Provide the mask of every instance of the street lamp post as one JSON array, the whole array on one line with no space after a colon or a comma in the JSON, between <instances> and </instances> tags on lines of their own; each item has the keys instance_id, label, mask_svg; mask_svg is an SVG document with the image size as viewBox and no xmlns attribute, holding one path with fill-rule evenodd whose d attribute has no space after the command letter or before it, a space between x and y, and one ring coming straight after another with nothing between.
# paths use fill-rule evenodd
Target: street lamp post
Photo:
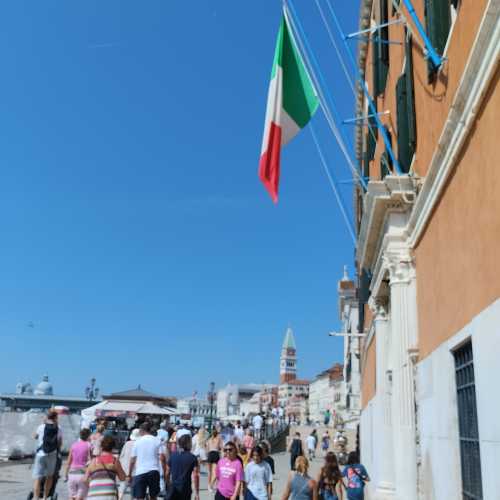
<instances>
[{"instance_id":1,"label":"street lamp post","mask_svg":"<svg viewBox=\"0 0 500 500\"><path fill-rule=\"evenodd\" d=\"M210 434L212 432L213 424L213 414L215 398L215 383L211 382L209 387L209 391L207 397L209 404L209 430Z\"/></svg>"},{"instance_id":2,"label":"street lamp post","mask_svg":"<svg viewBox=\"0 0 500 500\"><path fill-rule=\"evenodd\" d=\"M189 404L191 421L191 425L195 426L195 420L197 407L197 403L195 395L193 395L192 399L191 399Z\"/></svg>"},{"instance_id":3,"label":"street lamp post","mask_svg":"<svg viewBox=\"0 0 500 500\"><path fill-rule=\"evenodd\" d=\"M86 387L85 392L86 397L89 401L93 401L97 399L99 394L99 388L96 387L96 379L92 378L90 382L90 385Z\"/></svg>"}]
</instances>

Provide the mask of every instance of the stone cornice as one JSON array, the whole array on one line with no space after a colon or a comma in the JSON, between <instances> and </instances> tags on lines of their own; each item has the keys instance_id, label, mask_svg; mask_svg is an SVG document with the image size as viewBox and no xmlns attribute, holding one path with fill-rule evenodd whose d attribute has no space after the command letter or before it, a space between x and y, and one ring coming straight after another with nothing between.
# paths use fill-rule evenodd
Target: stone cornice
<instances>
[{"instance_id":1,"label":"stone cornice","mask_svg":"<svg viewBox=\"0 0 500 500\"><path fill-rule=\"evenodd\" d=\"M364 207L357 247L357 260L361 268L368 269L373 269L378 254L387 230L387 219L389 214L399 213L406 214L412 206L416 195L414 179L406 175L402 176L388 176L382 181L369 181L367 193L364 198ZM400 226L404 227L407 220L402 220Z\"/></svg>"}]
</instances>

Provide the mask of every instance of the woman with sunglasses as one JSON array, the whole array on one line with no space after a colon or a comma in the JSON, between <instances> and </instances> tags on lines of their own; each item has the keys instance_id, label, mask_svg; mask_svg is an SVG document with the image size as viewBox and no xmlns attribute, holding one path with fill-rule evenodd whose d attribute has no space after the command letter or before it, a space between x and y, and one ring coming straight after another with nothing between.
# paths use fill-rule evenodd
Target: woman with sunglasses
<instances>
[{"instance_id":1,"label":"woman with sunglasses","mask_svg":"<svg viewBox=\"0 0 500 500\"><path fill-rule=\"evenodd\" d=\"M226 443L223 449L224 453L224 457L217 463L215 474L215 478L217 482L217 488L215 496L215 500L237 500L239 497L244 477L243 467L241 461L238 459L236 445L231 441Z\"/></svg>"},{"instance_id":2,"label":"woman with sunglasses","mask_svg":"<svg viewBox=\"0 0 500 500\"><path fill-rule=\"evenodd\" d=\"M264 454L263 450L260 446L256 446L252 452L252 461L245 466L245 500L270 500L272 493L272 482L273 478L270 465L264 460Z\"/></svg>"}]
</instances>

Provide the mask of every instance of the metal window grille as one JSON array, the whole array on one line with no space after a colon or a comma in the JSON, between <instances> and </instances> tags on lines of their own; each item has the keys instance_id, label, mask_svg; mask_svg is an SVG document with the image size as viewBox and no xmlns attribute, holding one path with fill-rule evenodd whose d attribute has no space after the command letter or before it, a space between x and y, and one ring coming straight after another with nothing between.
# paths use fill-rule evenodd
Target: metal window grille
<instances>
[{"instance_id":1,"label":"metal window grille","mask_svg":"<svg viewBox=\"0 0 500 500\"><path fill-rule=\"evenodd\" d=\"M462 490L463 500L483 500L481 470L480 449L477 414L473 357L472 342L470 341L454 352L456 377L460 451L462 479Z\"/></svg>"}]
</instances>

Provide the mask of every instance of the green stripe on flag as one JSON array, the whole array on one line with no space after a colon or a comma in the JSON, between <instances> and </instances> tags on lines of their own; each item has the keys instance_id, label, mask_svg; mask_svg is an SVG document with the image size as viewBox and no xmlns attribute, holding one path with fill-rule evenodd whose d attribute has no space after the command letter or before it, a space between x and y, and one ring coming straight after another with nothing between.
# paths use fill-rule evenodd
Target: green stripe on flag
<instances>
[{"instance_id":1,"label":"green stripe on flag","mask_svg":"<svg viewBox=\"0 0 500 500\"><path fill-rule=\"evenodd\" d=\"M318 108L319 101L297 48L295 45L285 18L283 15L279 31L273 65L271 78L276 77L277 65L281 66L283 74L283 107L289 115L297 124L301 129L305 126Z\"/></svg>"},{"instance_id":2,"label":"green stripe on flag","mask_svg":"<svg viewBox=\"0 0 500 500\"><path fill-rule=\"evenodd\" d=\"M276 45L271 76L271 80L276 77L277 65L281 66L282 58L283 34L284 29L285 25L285 19L283 15L281 22Z\"/></svg>"}]
</instances>

